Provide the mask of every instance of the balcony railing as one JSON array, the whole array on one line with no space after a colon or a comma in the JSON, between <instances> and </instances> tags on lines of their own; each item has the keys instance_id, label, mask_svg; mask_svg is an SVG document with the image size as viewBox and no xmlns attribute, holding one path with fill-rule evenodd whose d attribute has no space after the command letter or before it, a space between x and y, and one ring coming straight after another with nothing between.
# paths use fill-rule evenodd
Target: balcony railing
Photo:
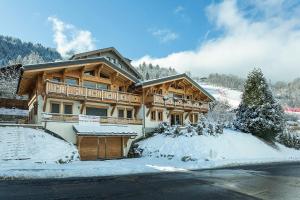
<instances>
[{"instance_id":1,"label":"balcony railing","mask_svg":"<svg viewBox=\"0 0 300 200\"><path fill-rule=\"evenodd\" d=\"M142 125L142 119L126 118L108 117L104 116L104 117L84 115L67 114L51 113L42 113L42 121L45 121L50 122L48 121L57 122L81 122L79 121L86 122L98 122L101 124L127 124Z\"/></svg>"},{"instance_id":2,"label":"balcony railing","mask_svg":"<svg viewBox=\"0 0 300 200\"><path fill-rule=\"evenodd\" d=\"M103 102L114 103L124 103L129 104L140 105L141 103L141 96L135 94L116 91L105 90L95 89L85 87L74 85L69 85L62 83L47 81L46 84L46 94L62 95L68 97L75 97L81 99L92 99Z\"/></svg>"},{"instance_id":3,"label":"balcony railing","mask_svg":"<svg viewBox=\"0 0 300 200\"><path fill-rule=\"evenodd\" d=\"M161 106L175 108L179 108L187 110L208 110L209 108L209 106L207 102L201 101L195 101L187 99L183 99L170 97L165 97L161 95L153 94L153 95L149 97L146 99L146 103L155 105L156 106Z\"/></svg>"}]
</instances>

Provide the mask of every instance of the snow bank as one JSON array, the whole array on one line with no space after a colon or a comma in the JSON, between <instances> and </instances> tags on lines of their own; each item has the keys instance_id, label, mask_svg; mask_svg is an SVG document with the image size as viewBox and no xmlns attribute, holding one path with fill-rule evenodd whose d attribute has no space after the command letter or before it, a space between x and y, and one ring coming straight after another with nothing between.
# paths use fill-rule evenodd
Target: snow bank
<instances>
[{"instance_id":1,"label":"snow bank","mask_svg":"<svg viewBox=\"0 0 300 200\"><path fill-rule=\"evenodd\" d=\"M172 137L159 134L155 136L142 141L138 143L140 149L143 149L143 156L150 157L172 159L180 161L185 157L189 157L193 160L212 160L216 161L221 160L245 160L243 161L252 160L279 160L277 161L287 160L300 159L300 151L284 147L283 145L277 144L278 149L276 149L250 134L247 134L227 129L224 129L224 133L217 136L196 136L190 137L184 136Z\"/></svg>"},{"instance_id":2,"label":"snow bank","mask_svg":"<svg viewBox=\"0 0 300 200\"><path fill-rule=\"evenodd\" d=\"M18 127L0 127L0 164L1 164L8 160L19 160L20 164L26 162L48 163L63 162L61 163L68 162L74 160L78 157L78 153L76 148L73 145L52 136L39 129L28 128Z\"/></svg>"}]
</instances>

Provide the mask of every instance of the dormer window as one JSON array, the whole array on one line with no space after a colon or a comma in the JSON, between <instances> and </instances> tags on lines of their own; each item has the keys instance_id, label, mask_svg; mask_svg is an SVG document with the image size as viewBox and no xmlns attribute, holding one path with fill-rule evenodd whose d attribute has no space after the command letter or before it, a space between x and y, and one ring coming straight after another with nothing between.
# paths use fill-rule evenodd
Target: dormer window
<instances>
[{"instance_id":1,"label":"dormer window","mask_svg":"<svg viewBox=\"0 0 300 200\"><path fill-rule=\"evenodd\" d=\"M89 70L91 71L86 71L85 70L84 75L89 76L94 76L95 75L95 71L93 70Z\"/></svg>"}]
</instances>

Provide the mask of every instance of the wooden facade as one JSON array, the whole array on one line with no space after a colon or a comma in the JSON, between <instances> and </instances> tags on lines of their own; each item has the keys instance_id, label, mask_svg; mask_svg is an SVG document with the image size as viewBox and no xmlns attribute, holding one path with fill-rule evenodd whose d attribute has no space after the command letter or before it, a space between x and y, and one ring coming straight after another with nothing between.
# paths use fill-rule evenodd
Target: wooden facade
<instances>
[{"instance_id":1,"label":"wooden facade","mask_svg":"<svg viewBox=\"0 0 300 200\"><path fill-rule=\"evenodd\" d=\"M140 76L134 67L130 65L130 60L124 58L114 49L109 48L104 50L89 52L73 56L69 61L57 62L24 66L18 86L18 95L28 95L30 115L29 119L31 123L49 123L53 122L72 123L79 123L81 115L95 115L100 116L98 123L103 124L130 125L143 127L143 132L147 127L156 128L160 122L168 122L173 125L183 125L183 122L188 120L192 123L197 123L199 113L206 113L209 109L209 102L214 101L212 97L196 83L190 78L184 74L177 75L149 81L142 81ZM128 138L124 137L115 137L77 136L77 143L83 159L100 159L121 157L124 156L124 148L127 144ZM140 136L145 133L139 133Z\"/></svg>"}]
</instances>

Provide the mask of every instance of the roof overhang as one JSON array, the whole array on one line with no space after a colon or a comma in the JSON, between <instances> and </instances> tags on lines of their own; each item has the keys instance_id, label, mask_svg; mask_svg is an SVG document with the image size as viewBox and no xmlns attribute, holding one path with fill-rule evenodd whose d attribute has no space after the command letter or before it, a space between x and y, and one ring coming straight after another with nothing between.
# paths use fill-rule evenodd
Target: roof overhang
<instances>
[{"instance_id":1,"label":"roof overhang","mask_svg":"<svg viewBox=\"0 0 300 200\"><path fill-rule=\"evenodd\" d=\"M136 84L137 88L138 87L146 88L161 84L165 83L179 80L184 79L186 80L194 86L204 94L212 101L215 101L215 98L208 92L203 88L196 82L191 78L184 73L182 74L175 75L173 76L169 76L157 79L149 80L137 83Z\"/></svg>"},{"instance_id":2,"label":"roof overhang","mask_svg":"<svg viewBox=\"0 0 300 200\"><path fill-rule=\"evenodd\" d=\"M128 66L132 69L137 76L137 77L141 79L142 77L142 75L132 66L130 62L131 60L122 56L116 48L112 47L107 47L109 48L104 48L96 50L86 52L75 54L69 59L72 60L73 60L83 56L87 56L92 55L99 53L108 52L112 52L117 56Z\"/></svg>"},{"instance_id":3,"label":"roof overhang","mask_svg":"<svg viewBox=\"0 0 300 200\"><path fill-rule=\"evenodd\" d=\"M70 69L74 68L75 69L82 66L90 64L99 64L103 63L114 70L121 74L128 79L134 83L136 83L140 81L135 77L123 69L106 60L104 57L98 57L96 58L89 58L85 59L73 60L54 62L30 65L24 65L21 69L21 75L19 79L17 91L18 95L20 92L20 87L24 79L29 79L32 77L26 77L26 74L37 74L43 72L59 70L66 69Z\"/></svg>"},{"instance_id":4,"label":"roof overhang","mask_svg":"<svg viewBox=\"0 0 300 200\"><path fill-rule=\"evenodd\" d=\"M73 129L77 135L82 136L129 136L127 137L137 136L138 134L131 130L133 129L128 126L120 125L104 125L87 123L80 124L74 125L73 124Z\"/></svg>"}]
</instances>

